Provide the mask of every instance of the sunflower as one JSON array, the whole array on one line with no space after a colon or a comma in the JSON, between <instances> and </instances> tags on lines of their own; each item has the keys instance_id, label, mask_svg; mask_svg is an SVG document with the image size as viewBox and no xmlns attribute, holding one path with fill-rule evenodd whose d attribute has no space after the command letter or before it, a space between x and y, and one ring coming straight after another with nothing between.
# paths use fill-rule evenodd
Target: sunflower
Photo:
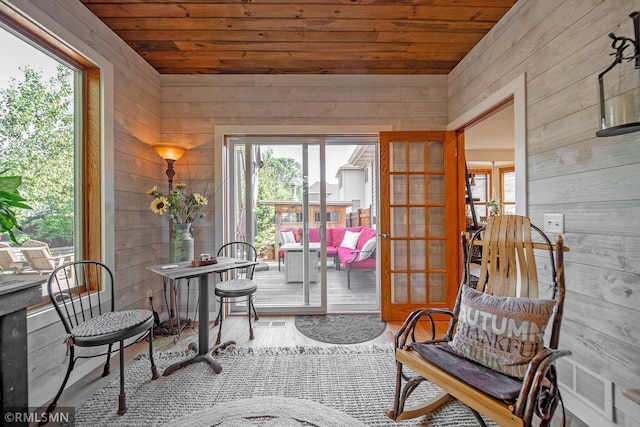
<instances>
[{"instance_id":1,"label":"sunflower","mask_svg":"<svg viewBox=\"0 0 640 427\"><path fill-rule=\"evenodd\" d=\"M146 192L147 195L152 195L157 192L157 186L155 186L153 187Z\"/></svg>"},{"instance_id":2,"label":"sunflower","mask_svg":"<svg viewBox=\"0 0 640 427\"><path fill-rule=\"evenodd\" d=\"M207 198L198 193L193 193L193 197L195 201L198 205L207 205L208 203L208 202Z\"/></svg>"},{"instance_id":3,"label":"sunflower","mask_svg":"<svg viewBox=\"0 0 640 427\"><path fill-rule=\"evenodd\" d=\"M160 198L156 198L151 202L150 207L150 209L155 213L162 215L162 213L166 212L168 208L168 201L166 197L158 197Z\"/></svg>"}]
</instances>

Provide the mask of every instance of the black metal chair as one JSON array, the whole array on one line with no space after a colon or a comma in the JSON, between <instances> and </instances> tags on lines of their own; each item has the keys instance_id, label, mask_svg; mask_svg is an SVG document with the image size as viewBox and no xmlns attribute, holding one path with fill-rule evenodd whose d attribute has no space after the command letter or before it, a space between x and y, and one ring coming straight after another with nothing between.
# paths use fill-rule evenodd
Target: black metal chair
<instances>
[{"instance_id":1,"label":"black metal chair","mask_svg":"<svg viewBox=\"0 0 640 427\"><path fill-rule=\"evenodd\" d=\"M219 309L218 315L214 325L219 325L219 329L215 344L220 344L223 318L223 308L225 303L229 303L228 299L232 299L246 297L249 321L249 339L254 339L251 318L251 312L253 311L256 322L259 318L253 303L253 295L257 289L257 285L253 279L255 265L251 265L244 268L235 268L220 273L220 281L215 285L214 293L218 297ZM253 262L257 260L257 252L254 246L245 242L230 242L221 247L217 254L218 258L223 256L238 259L238 262L245 260Z\"/></svg>"},{"instance_id":2,"label":"black metal chair","mask_svg":"<svg viewBox=\"0 0 640 427\"><path fill-rule=\"evenodd\" d=\"M62 393L77 359L107 355L102 376L107 376L110 372L110 361L113 344L119 342L120 378L120 390L118 412L120 416L127 411L124 384L124 340L146 333L148 338L152 380L159 377L153 358L153 331L154 319L152 311L141 309L115 311L115 305L113 272L102 262L84 260L67 263L55 269L48 278L48 289L49 297L64 326L66 333L65 341L69 352L69 364L61 387L47 410L47 415L55 409L58 400ZM93 347L107 345L108 349L105 353L75 356L75 347Z\"/></svg>"}]
</instances>

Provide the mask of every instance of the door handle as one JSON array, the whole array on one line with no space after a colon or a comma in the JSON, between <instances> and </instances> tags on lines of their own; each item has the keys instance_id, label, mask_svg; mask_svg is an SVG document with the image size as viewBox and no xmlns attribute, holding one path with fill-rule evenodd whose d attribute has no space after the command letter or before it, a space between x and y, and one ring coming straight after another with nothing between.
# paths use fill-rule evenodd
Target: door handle
<instances>
[{"instance_id":1,"label":"door handle","mask_svg":"<svg viewBox=\"0 0 640 427\"><path fill-rule=\"evenodd\" d=\"M385 239L389 239L390 237L388 233L384 233L380 236Z\"/></svg>"}]
</instances>

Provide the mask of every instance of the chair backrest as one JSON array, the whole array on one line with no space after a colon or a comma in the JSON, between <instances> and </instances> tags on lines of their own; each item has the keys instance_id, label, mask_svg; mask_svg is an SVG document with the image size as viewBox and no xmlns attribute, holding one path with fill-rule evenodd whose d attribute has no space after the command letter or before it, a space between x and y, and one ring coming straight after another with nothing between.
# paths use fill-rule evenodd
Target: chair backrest
<instances>
[{"instance_id":1,"label":"chair backrest","mask_svg":"<svg viewBox=\"0 0 640 427\"><path fill-rule=\"evenodd\" d=\"M49 247L46 243L35 240L27 240L22 245L24 249L22 252L25 259L32 270L39 271L50 271L55 270L56 266L51 253Z\"/></svg>"},{"instance_id":2,"label":"chair backrest","mask_svg":"<svg viewBox=\"0 0 640 427\"><path fill-rule=\"evenodd\" d=\"M51 302L62 321L68 334L72 329L82 323L107 311L113 311L115 306L114 297L114 278L110 269L103 262L82 260L67 263L53 270L48 279L48 293ZM108 303L102 291L107 291L111 297Z\"/></svg>"},{"instance_id":3,"label":"chair backrest","mask_svg":"<svg viewBox=\"0 0 640 427\"><path fill-rule=\"evenodd\" d=\"M560 234L554 246L543 231L531 223L529 218L517 215L490 216L486 226L474 233L469 241L463 232L462 239L464 260L463 267L463 285L474 287L477 291L500 297L514 297L539 298L539 281L534 250L545 252L549 259L548 278L542 281L550 285L552 295L545 295L545 298L556 300L556 308L552 317L549 348L557 348L563 308L565 290L563 260L564 244ZM471 279L470 268L474 260L473 247L479 247L481 256L477 283ZM453 311L457 316L459 309L462 285ZM450 325L448 334L452 334L454 325Z\"/></svg>"},{"instance_id":4,"label":"chair backrest","mask_svg":"<svg viewBox=\"0 0 640 427\"><path fill-rule=\"evenodd\" d=\"M231 242L224 245L220 248L217 254L218 257L223 256L251 261L257 261L257 252L254 246L246 242L239 241L237 242ZM255 265L251 265L246 268L240 268L232 269L224 273L226 276L226 280L234 278L240 278L253 279L254 269L255 271ZM223 277L223 273L221 273L221 278Z\"/></svg>"},{"instance_id":5,"label":"chair backrest","mask_svg":"<svg viewBox=\"0 0 640 427\"><path fill-rule=\"evenodd\" d=\"M13 248L0 241L0 273L4 271L11 271L15 270L14 263L18 262L18 259L15 253Z\"/></svg>"}]
</instances>

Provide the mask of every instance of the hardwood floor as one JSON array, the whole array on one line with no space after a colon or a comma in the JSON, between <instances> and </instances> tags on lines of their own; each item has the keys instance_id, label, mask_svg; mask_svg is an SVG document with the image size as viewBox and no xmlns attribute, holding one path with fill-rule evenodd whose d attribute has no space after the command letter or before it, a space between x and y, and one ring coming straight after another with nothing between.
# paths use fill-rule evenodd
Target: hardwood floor
<instances>
[{"instance_id":1,"label":"hardwood floor","mask_svg":"<svg viewBox=\"0 0 640 427\"><path fill-rule=\"evenodd\" d=\"M335 345L319 342L311 339L298 332L294 324L295 316L276 316L270 317L262 316L254 327L254 340L248 340L248 325L246 316L232 316L225 320L223 330L223 340L234 340L238 346L249 347L258 347L331 346ZM117 378L119 367L117 356L111 360L111 374L105 378L101 377L102 365L66 389L61 397L57 407L78 407L101 388ZM191 341L197 341L197 323L191 327L184 329L178 342L174 344L174 336L156 336L154 340L154 350L159 352L186 348ZM400 322L388 323L385 332L377 338L360 345L380 346L392 344L394 340L394 335L401 326ZM135 343L125 350L125 366L131 364L136 356L148 352L148 342ZM427 339L431 331L424 328L419 329L417 339L421 340ZM210 343L214 342L218 327L210 326ZM438 335L442 335L446 328L446 324L438 325Z\"/></svg>"}]
</instances>

